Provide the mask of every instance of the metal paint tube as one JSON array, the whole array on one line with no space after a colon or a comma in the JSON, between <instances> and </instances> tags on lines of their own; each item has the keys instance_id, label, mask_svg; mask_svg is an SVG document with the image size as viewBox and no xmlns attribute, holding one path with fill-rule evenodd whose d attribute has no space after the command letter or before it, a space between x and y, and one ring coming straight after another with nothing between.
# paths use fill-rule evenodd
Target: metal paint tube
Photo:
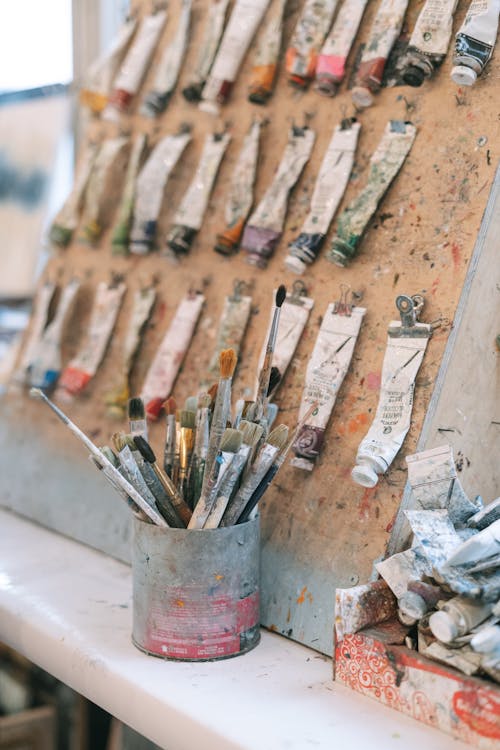
<instances>
[{"instance_id":1,"label":"metal paint tube","mask_svg":"<svg viewBox=\"0 0 500 750\"><path fill-rule=\"evenodd\" d=\"M400 294L395 301L401 316L401 321L391 321L388 330L387 346L382 366L381 387L376 414L367 434L362 441L357 451L356 464L351 474L353 481L365 487L373 487L378 483L379 475L387 471L399 450L410 427L413 402L413 395L416 377L424 356L428 341L432 334L432 326L417 322L418 313L423 305L423 298L411 298Z\"/></svg>"},{"instance_id":2,"label":"metal paint tube","mask_svg":"<svg viewBox=\"0 0 500 750\"><path fill-rule=\"evenodd\" d=\"M239 488L237 492L228 505L220 523L221 528L236 524L246 505L276 458L279 452L279 448L268 443L265 443L253 463L249 472Z\"/></svg>"},{"instance_id":3,"label":"metal paint tube","mask_svg":"<svg viewBox=\"0 0 500 750\"><path fill-rule=\"evenodd\" d=\"M71 192L62 207L53 220L49 232L49 239L52 244L62 248L68 246L79 221L79 215L83 204L84 196L99 148L97 143L87 143L84 149L83 154L77 166L75 181Z\"/></svg>"},{"instance_id":4,"label":"metal paint tube","mask_svg":"<svg viewBox=\"0 0 500 750\"><path fill-rule=\"evenodd\" d=\"M281 237L285 221L289 196L291 190L298 180L302 171L310 157L315 140L315 133L307 127L301 128L294 126L289 131L287 143L277 170L270 184L261 200L249 218L243 233L242 246L247 254L247 261L251 264L263 269L267 267L268 261L272 255Z\"/></svg>"},{"instance_id":5,"label":"metal paint tube","mask_svg":"<svg viewBox=\"0 0 500 750\"><path fill-rule=\"evenodd\" d=\"M174 135L169 135L160 140L154 148L138 175L135 193L133 213L133 222L130 234L130 253L143 255L151 250L156 237L157 223L161 208L165 186L171 175L185 148L191 139L189 132L184 131Z\"/></svg>"},{"instance_id":6,"label":"metal paint tube","mask_svg":"<svg viewBox=\"0 0 500 750\"><path fill-rule=\"evenodd\" d=\"M368 39L364 48L356 75L354 87L352 91L352 98L355 106L361 109L370 106L373 102L372 94L378 92L382 84L383 74L388 57L401 31L409 0L382 0L372 24Z\"/></svg>"},{"instance_id":7,"label":"metal paint tube","mask_svg":"<svg viewBox=\"0 0 500 750\"><path fill-rule=\"evenodd\" d=\"M28 376L29 384L33 387L38 387L44 390L52 388L58 380L62 366L62 356L61 352L62 340L68 321L73 311L80 285L80 280L72 279L62 291L56 312L52 320L45 329L35 349L32 353Z\"/></svg>"},{"instance_id":8,"label":"metal paint tube","mask_svg":"<svg viewBox=\"0 0 500 750\"><path fill-rule=\"evenodd\" d=\"M75 356L64 369L58 384L56 395L67 400L83 391L96 373L102 361L114 327L126 288L125 284L118 281L108 285L104 281L98 284L91 313L90 321L87 334L83 345Z\"/></svg>"},{"instance_id":9,"label":"metal paint tube","mask_svg":"<svg viewBox=\"0 0 500 750\"><path fill-rule=\"evenodd\" d=\"M475 564L486 559L500 554L500 520L498 520L461 544L451 555L447 561L447 565L453 566Z\"/></svg>"},{"instance_id":10,"label":"metal paint tube","mask_svg":"<svg viewBox=\"0 0 500 750\"><path fill-rule=\"evenodd\" d=\"M447 666L460 671L469 676L476 674L479 670L481 663L481 656L477 654L467 645L460 648L448 648L439 641L433 641L421 651L422 655L435 661L441 662Z\"/></svg>"},{"instance_id":11,"label":"metal paint tube","mask_svg":"<svg viewBox=\"0 0 500 750\"><path fill-rule=\"evenodd\" d=\"M226 103L244 57L271 0L236 0L223 36L207 81L203 89L200 107L215 114L218 110L218 105Z\"/></svg>"},{"instance_id":12,"label":"metal paint tube","mask_svg":"<svg viewBox=\"0 0 500 750\"><path fill-rule=\"evenodd\" d=\"M197 61L189 83L183 90L183 95L187 101L196 102L200 100L202 95L202 91L209 74L217 52L223 31L229 0L214 0L210 3L203 38L199 50Z\"/></svg>"},{"instance_id":13,"label":"metal paint tube","mask_svg":"<svg viewBox=\"0 0 500 750\"><path fill-rule=\"evenodd\" d=\"M413 581L418 581L424 576L428 576L432 575L432 566L427 559L419 545L416 545L407 550L393 555L380 562L374 564L377 571L389 587L395 596L399 599L407 592L409 583Z\"/></svg>"},{"instance_id":14,"label":"metal paint tube","mask_svg":"<svg viewBox=\"0 0 500 750\"><path fill-rule=\"evenodd\" d=\"M94 166L85 192L85 201L82 218L82 239L94 245L100 237L106 221L103 211L106 196L110 187L116 178L117 167L123 158L125 149L129 146L129 138L120 136L106 140L101 146L95 160Z\"/></svg>"},{"instance_id":15,"label":"metal paint tube","mask_svg":"<svg viewBox=\"0 0 500 750\"><path fill-rule=\"evenodd\" d=\"M156 117L164 112L175 89L187 47L191 16L192 0L182 0L180 16L175 34L172 40L166 47L156 68L156 74L153 81L152 89L144 98L140 113L148 117Z\"/></svg>"},{"instance_id":16,"label":"metal paint tube","mask_svg":"<svg viewBox=\"0 0 500 750\"><path fill-rule=\"evenodd\" d=\"M113 83L113 88L108 104L101 115L106 119L115 120L119 114L127 111L134 96L138 91L148 67L165 24L167 16L167 10L159 10L154 13L144 17L136 34L134 41L121 65L118 73Z\"/></svg>"},{"instance_id":17,"label":"metal paint tube","mask_svg":"<svg viewBox=\"0 0 500 750\"><path fill-rule=\"evenodd\" d=\"M255 120L245 137L232 177L224 215L226 226L223 232L217 235L216 242L214 249L222 255L231 255L238 247L245 223L253 203L255 180L258 162L261 125L260 120Z\"/></svg>"},{"instance_id":18,"label":"metal paint tube","mask_svg":"<svg viewBox=\"0 0 500 750\"><path fill-rule=\"evenodd\" d=\"M128 255L129 251L129 238L133 215L134 202L136 190L136 183L143 154L146 148L147 138L145 134L139 133L134 142L127 167L124 186L117 217L113 230L111 242L113 254L122 255Z\"/></svg>"},{"instance_id":19,"label":"metal paint tube","mask_svg":"<svg viewBox=\"0 0 500 750\"><path fill-rule=\"evenodd\" d=\"M178 255L186 254L189 250L194 239L202 224L219 167L231 138L228 132L208 134L206 137L202 153L194 176L188 188L174 217L174 224L167 237L167 245Z\"/></svg>"},{"instance_id":20,"label":"metal paint tube","mask_svg":"<svg viewBox=\"0 0 500 750\"><path fill-rule=\"evenodd\" d=\"M316 89L319 93L333 97L337 91L339 84L345 79L347 59L363 16L368 0L343 0L338 14L318 57L315 75Z\"/></svg>"},{"instance_id":21,"label":"metal paint tube","mask_svg":"<svg viewBox=\"0 0 500 750\"><path fill-rule=\"evenodd\" d=\"M329 229L331 222L346 189L352 169L361 125L352 118L341 121L341 125L336 127L323 159L315 185L308 214L297 237L290 245L289 255L285 258L285 264L288 270L300 274L317 258Z\"/></svg>"},{"instance_id":22,"label":"metal paint tube","mask_svg":"<svg viewBox=\"0 0 500 750\"><path fill-rule=\"evenodd\" d=\"M456 36L455 45L455 53L453 59L454 66L451 72L452 80L459 85L473 85L492 56L497 36L500 12L500 0L472 0L463 23Z\"/></svg>"},{"instance_id":23,"label":"metal paint tube","mask_svg":"<svg viewBox=\"0 0 500 750\"><path fill-rule=\"evenodd\" d=\"M401 168L412 146L416 136L416 128L412 123L392 120L386 126L383 136L370 160L370 168L366 186L341 214L338 220L337 230L326 258L340 266L345 266L357 255L359 246L362 236L382 199Z\"/></svg>"},{"instance_id":24,"label":"metal paint tube","mask_svg":"<svg viewBox=\"0 0 500 750\"><path fill-rule=\"evenodd\" d=\"M416 87L420 87L426 78L430 78L443 62L448 49L452 33L453 18L458 0L426 0L425 4L420 13L409 41L408 49L401 64L402 70L402 79L405 84Z\"/></svg>"},{"instance_id":25,"label":"metal paint tube","mask_svg":"<svg viewBox=\"0 0 500 750\"><path fill-rule=\"evenodd\" d=\"M186 295L180 303L165 335L148 370L142 389L141 396L145 404L147 416L152 419L158 418L160 411L165 400L170 394L179 370L188 348L205 299L203 295L197 292Z\"/></svg>"},{"instance_id":26,"label":"metal paint tube","mask_svg":"<svg viewBox=\"0 0 500 750\"><path fill-rule=\"evenodd\" d=\"M283 17L287 0L277 0L275 10L259 40L254 58L249 87L248 101L258 104L265 104L272 95L281 48L283 27Z\"/></svg>"},{"instance_id":27,"label":"metal paint tube","mask_svg":"<svg viewBox=\"0 0 500 750\"><path fill-rule=\"evenodd\" d=\"M130 375L137 352L140 345L143 331L150 317L156 296L155 288L151 286L134 291L133 304L123 345L121 365L119 365L119 375L117 379L117 385L105 395L105 400L108 416L123 420L126 415L128 401L130 397L129 381Z\"/></svg>"},{"instance_id":28,"label":"metal paint tube","mask_svg":"<svg viewBox=\"0 0 500 750\"><path fill-rule=\"evenodd\" d=\"M393 618L395 614L395 605L394 596L383 581L374 581L376 582L356 586L345 589L337 588L335 594L335 634L337 643L341 642L347 634L355 633L368 626L372 627L380 623Z\"/></svg>"},{"instance_id":29,"label":"metal paint tube","mask_svg":"<svg viewBox=\"0 0 500 750\"><path fill-rule=\"evenodd\" d=\"M439 583L443 583L457 594L470 598L476 599L486 602L496 603L500 598L500 568L497 566L489 571L479 572L473 573L468 571L466 567L456 568L442 564L438 571L435 571L434 576Z\"/></svg>"},{"instance_id":30,"label":"metal paint tube","mask_svg":"<svg viewBox=\"0 0 500 750\"><path fill-rule=\"evenodd\" d=\"M313 469L316 461L322 449L325 431L335 404L336 398L349 367L363 318L366 312L366 308L354 307L347 312L339 312L339 303L330 303L323 318L311 357L308 362L298 418L300 422L313 403L317 401L317 406L298 434L293 447L296 458L291 461L292 466L309 471Z\"/></svg>"},{"instance_id":31,"label":"metal paint tube","mask_svg":"<svg viewBox=\"0 0 500 750\"><path fill-rule=\"evenodd\" d=\"M444 509L434 510L410 510L404 511L409 523L417 544L419 552L423 555L434 572L441 568L446 562L452 551L460 546L461 541L449 517L448 511Z\"/></svg>"},{"instance_id":32,"label":"metal paint tube","mask_svg":"<svg viewBox=\"0 0 500 750\"><path fill-rule=\"evenodd\" d=\"M432 633L439 640L445 643L449 643L453 641L458 637L462 636L470 632L472 628L478 625L491 615L492 607L492 603L484 604L469 600L459 596L451 599L443 604L441 608L430 616L429 625Z\"/></svg>"},{"instance_id":33,"label":"metal paint tube","mask_svg":"<svg viewBox=\"0 0 500 750\"><path fill-rule=\"evenodd\" d=\"M237 454L235 455L231 465L219 488L216 499L211 509L203 527L205 529L211 529L219 527L221 521L230 499L247 461L250 453L250 446L244 443Z\"/></svg>"},{"instance_id":34,"label":"metal paint tube","mask_svg":"<svg viewBox=\"0 0 500 750\"><path fill-rule=\"evenodd\" d=\"M28 336L24 345L22 356L19 366L13 377L13 382L20 385L28 383L28 375L48 321L51 304L57 287L53 282L47 280L39 286L33 308Z\"/></svg>"},{"instance_id":35,"label":"metal paint tube","mask_svg":"<svg viewBox=\"0 0 500 750\"><path fill-rule=\"evenodd\" d=\"M238 358L241 343L247 327L251 309L252 297L240 295L242 282L235 282L233 295L226 297L216 336L216 341L213 354L209 364L205 381L208 383L217 382L220 375L219 357L222 350L232 348Z\"/></svg>"},{"instance_id":36,"label":"metal paint tube","mask_svg":"<svg viewBox=\"0 0 500 750\"><path fill-rule=\"evenodd\" d=\"M329 31L337 4L337 0L306 0L306 1L298 20L286 52L285 66L290 82L304 88L314 76L318 54Z\"/></svg>"},{"instance_id":37,"label":"metal paint tube","mask_svg":"<svg viewBox=\"0 0 500 750\"><path fill-rule=\"evenodd\" d=\"M137 27L137 20L133 18L128 18L119 30L110 47L89 69L79 96L81 105L88 107L95 114L100 113L106 105L112 88L113 81L124 58Z\"/></svg>"}]
</instances>

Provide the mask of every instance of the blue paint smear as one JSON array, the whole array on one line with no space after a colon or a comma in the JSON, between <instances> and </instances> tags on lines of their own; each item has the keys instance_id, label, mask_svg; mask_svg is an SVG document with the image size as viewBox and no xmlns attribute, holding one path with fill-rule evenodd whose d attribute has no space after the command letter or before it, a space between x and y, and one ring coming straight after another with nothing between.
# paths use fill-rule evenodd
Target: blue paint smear
<instances>
[{"instance_id":1,"label":"blue paint smear","mask_svg":"<svg viewBox=\"0 0 500 750\"><path fill-rule=\"evenodd\" d=\"M21 205L25 210L30 211L34 210L42 203L48 181L48 175L44 170L35 167L31 169L17 165L11 161L8 155L4 149L0 154L0 203L12 202Z\"/></svg>"}]
</instances>

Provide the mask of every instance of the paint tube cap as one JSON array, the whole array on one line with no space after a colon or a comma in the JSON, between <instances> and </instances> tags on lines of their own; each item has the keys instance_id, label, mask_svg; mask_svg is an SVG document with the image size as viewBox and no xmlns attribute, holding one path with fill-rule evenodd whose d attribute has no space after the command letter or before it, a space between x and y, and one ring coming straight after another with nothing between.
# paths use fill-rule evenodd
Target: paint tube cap
<instances>
[{"instance_id":1,"label":"paint tube cap","mask_svg":"<svg viewBox=\"0 0 500 750\"><path fill-rule=\"evenodd\" d=\"M366 463L362 463L355 466L351 472L351 476L354 482L364 487L371 488L376 486L379 478L378 474L372 466Z\"/></svg>"},{"instance_id":2,"label":"paint tube cap","mask_svg":"<svg viewBox=\"0 0 500 750\"><path fill-rule=\"evenodd\" d=\"M423 69L419 66L415 65L411 65L404 71L403 78L404 83L413 87L420 87L423 83L425 79L425 73Z\"/></svg>"},{"instance_id":3,"label":"paint tube cap","mask_svg":"<svg viewBox=\"0 0 500 750\"><path fill-rule=\"evenodd\" d=\"M471 68L467 66L463 65L458 65L453 67L451 73L451 77L454 82L459 85L463 85L470 86L476 82L477 78L477 73Z\"/></svg>"},{"instance_id":4,"label":"paint tube cap","mask_svg":"<svg viewBox=\"0 0 500 750\"><path fill-rule=\"evenodd\" d=\"M446 643L452 642L458 635L458 628L456 623L450 618L449 614L443 611L434 612L429 619L429 626L434 636L440 641Z\"/></svg>"},{"instance_id":5,"label":"paint tube cap","mask_svg":"<svg viewBox=\"0 0 500 750\"><path fill-rule=\"evenodd\" d=\"M361 86L357 86L352 89L351 95L354 105L359 109L364 109L371 106L374 100L373 96L371 92L367 87Z\"/></svg>"},{"instance_id":6,"label":"paint tube cap","mask_svg":"<svg viewBox=\"0 0 500 750\"><path fill-rule=\"evenodd\" d=\"M304 470L309 471L309 472L313 470L315 465L314 462L304 458L299 457L295 457L290 461L290 465L296 468Z\"/></svg>"},{"instance_id":7,"label":"paint tube cap","mask_svg":"<svg viewBox=\"0 0 500 750\"><path fill-rule=\"evenodd\" d=\"M285 265L288 270L300 275L303 274L307 267L307 264L299 258L293 255L288 255L285 260Z\"/></svg>"},{"instance_id":8,"label":"paint tube cap","mask_svg":"<svg viewBox=\"0 0 500 750\"><path fill-rule=\"evenodd\" d=\"M413 619L414 622L421 619L426 613L428 608L426 603L422 596L412 591L406 591L398 601L399 612L409 618Z\"/></svg>"}]
</instances>

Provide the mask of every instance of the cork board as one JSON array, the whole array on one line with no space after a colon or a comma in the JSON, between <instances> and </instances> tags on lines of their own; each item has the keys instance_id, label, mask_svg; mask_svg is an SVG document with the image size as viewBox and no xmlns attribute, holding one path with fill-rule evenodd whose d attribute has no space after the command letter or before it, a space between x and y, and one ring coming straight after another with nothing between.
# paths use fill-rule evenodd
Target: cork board
<instances>
[{"instance_id":1,"label":"cork board","mask_svg":"<svg viewBox=\"0 0 500 750\"><path fill-rule=\"evenodd\" d=\"M458 90L449 77L449 57L436 78L417 90L404 87L382 90L373 107L358 115L362 125L354 170L340 211L365 184L368 162L389 119L411 119L418 129L417 139L401 172L390 189L362 243L360 256L344 270L321 258L302 277L315 304L308 325L276 400L280 407L278 419L294 427L302 390L305 370L327 303L338 298L341 282L360 293L367 311L349 372L340 391L320 461L311 476L285 465L261 504L263 545L262 624L325 653L331 653L334 589L368 580L374 560L383 554L406 482L405 455L414 451L448 337L498 159L500 122L491 98L498 76L495 63L471 91ZM175 210L197 164L205 134L228 122L233 136L217 180L206 219L189 255L173 267L158 251L146 257L117 258L111 255L108 231L95 250L75 242L64 252L53 256L45 272L64 281L77 272L86 282L65 347L65 361L75 352L86 325L93 287L113 271L125 274L129 289L106 360L85 394L69 408L70 416L101 445L120 426L106 418L102 397L113 381L134 288L156 275L160 299L146 334L132 380L138 390L151 360L180 299L188 288L204 289L206 307L173 392L179 403L196 391L210 357L224 296L231 292L234 279L242 279L252 288L253 310L234 383L235 399L253 385L259 351L264 337L274 288L281 282L290 287L297 278L283 268L287 245L296 234L305 216L319 166L334 126L355 112L345 83L335 99L324 99L312 90L300 93L289 86L281 64L275 94L265 109L249 103L246 98L253 53L248 53L229 102L218 120L185 102L180 92L196 57L206 0L194 2L191 42L177 90L165 114L155 123L136 115L123 118L122 128L148 132L155 141L160 134L175 132L182 122L192 122L194 137L165 192L158 237L162 246ZM263 130L255 199L260 199L279 161L291 122L302 124L306 112L317 135L312 157L292 195L283 239L265 272L246 265L243 253L227 260L212 252L216 233L222 228L224 203L231 174L243 137L255 115L265 115L270 121ZM412 427L398 458L376 488L368 491L352 483L350 475L358 445L369 427L376 406L388 322L396 318L395 296L419 293L426 298L422 321L441 321L429 344L417 381ZM67 441L66 431L40 406L19 395L10 397L11 416L19 412L43 434L44 441L55 446ZM350 68L360 42L367 38L376 4L369 4L353 53ZM298 3L291 3L286 22L285 47L299 13ZM161 423L151 426L151 443L161 453L164 429ZM172 1L169 21L156 57L174 29L177 0ZM90 133L115 132L114 126L96 121L89 124ZM113 534L95 544L114 554ZM420 6L409 9L406 25L412 28ZM461 2L454 24L458 27L466 9ZM55 462L45 469L50 474L61 470ZM89 494L85 501L90 506L99 500ZM151 70L141 92L149 89ZM38 485L39 497L44 494L43 483ZM67 531L79 538L78 528Z\"/></svg>"}]
</instances>

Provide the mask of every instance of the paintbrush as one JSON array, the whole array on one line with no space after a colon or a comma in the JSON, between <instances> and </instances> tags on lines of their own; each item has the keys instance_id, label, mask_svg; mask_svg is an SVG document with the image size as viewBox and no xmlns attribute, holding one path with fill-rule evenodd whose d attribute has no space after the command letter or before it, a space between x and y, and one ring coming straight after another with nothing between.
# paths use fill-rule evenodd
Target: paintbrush
<instances>
[{"instance_id":1,"label":"paintbrush","mask_svg":"<svg viewBox=\"0 0 500 750\"><path fill-rule=\"evenodd\" d=\"M175 398L171 397L166 400L164 407L166 412L166 437L164 453L164 469L167 475L172 479L175 460L176 446L176 403Z\"/></svg>"},{"instance_id":2,"label":"paintbrush","mask_svg":"<svg viewBox=\"0 0 500 750\"><path fill-rule=\"evenodd\" d=\"M136 489L151 507L156 508L156 499L140 470L138 463L128 443L126 434L122 432L115 432L112 436L112 442L114 447L117 452L121 469L126 478ZM169 526L168 519L165 519Z\"/></svg>"},{"instance_id":3,"label":"paintbrush","mask_svg":"<svg viewBox=\"0 0 500 750\"><path fill-rule=\"evenodd\" d=\"M178 486L182 495L190 507L187 477L194 446L194 441L195 437L194 433L195 427L196 413L192 411L182 410L180 417L179 459L179 467Z\"/></svg>"},{"instance_id":4,"label":"paintbrush","mask_svg":"<svg viewBox=\"0 0 500 750\"><path fill-rule=\"evenodd\" d=\"M121 488L151 520L154 524L165 527L168 525L159 513L147 503L137 490L127 481L107 458L83 432L38 388L30 388L30 395L45 402L49 407L68 428L86 447L102 468L103 473L113 486L117 486Z\"/></svg>"},{"instance_id":5,"label":"paintbrush","mask_svg":"<svg viewBox=\"0 0 500 750\"><path fill-rule=\"evenodd\" d=\"M147 423L144 404L143 400L139 397L134 397L129 399L128 404L128 409L129 431L131 435L142 435L146 441L148 439L148 434Z\"/></svg>"},{"instance_id":6,"label":"paintbrush","mask_svg":"<svg viewBox=\"0 0 500 750\"><path fill-rule=\"evenodd\" d=\"M200 496L202 487L209 441L210 413L211 398L208 393L204 393L199 396L196 419L195 442L190 469L189 485L192 493L192 508L194 508Z\"/></svg>"},{"instance_id":7,"label":"paintbrush","mask_svg":"<svg viewBox=\"0 0 500 750\"><path fill-rule=\"evenodd\" d=\"M150 522L150 520L145 514L129 496L125 494L122 488L113 483L115 488L126 500L133 513L141 520L146 522ZM114 452L109 446L101 446L100 450L113 466L127 479L126 473L124 469L121 465L119 459ZM98 464L94 456L90 453L89 458L92 462L99 470L103 470L102 466Z\"/></svg>"},{"instance_id":8,"label":"paintbrush","mask_svg":"<svg viewBox=\"0 0 500 750\"><path fill-rule=\"evenodd\" d=\"M263 364L259 376L256 400L258 407L259 419L265 420L266 407L272 368L272 360L277 338L281 308L286 298L286 288L283 284L279 286L275 296L275 303L273 315L268 337Z\"/></svg>"}]
</instances>

